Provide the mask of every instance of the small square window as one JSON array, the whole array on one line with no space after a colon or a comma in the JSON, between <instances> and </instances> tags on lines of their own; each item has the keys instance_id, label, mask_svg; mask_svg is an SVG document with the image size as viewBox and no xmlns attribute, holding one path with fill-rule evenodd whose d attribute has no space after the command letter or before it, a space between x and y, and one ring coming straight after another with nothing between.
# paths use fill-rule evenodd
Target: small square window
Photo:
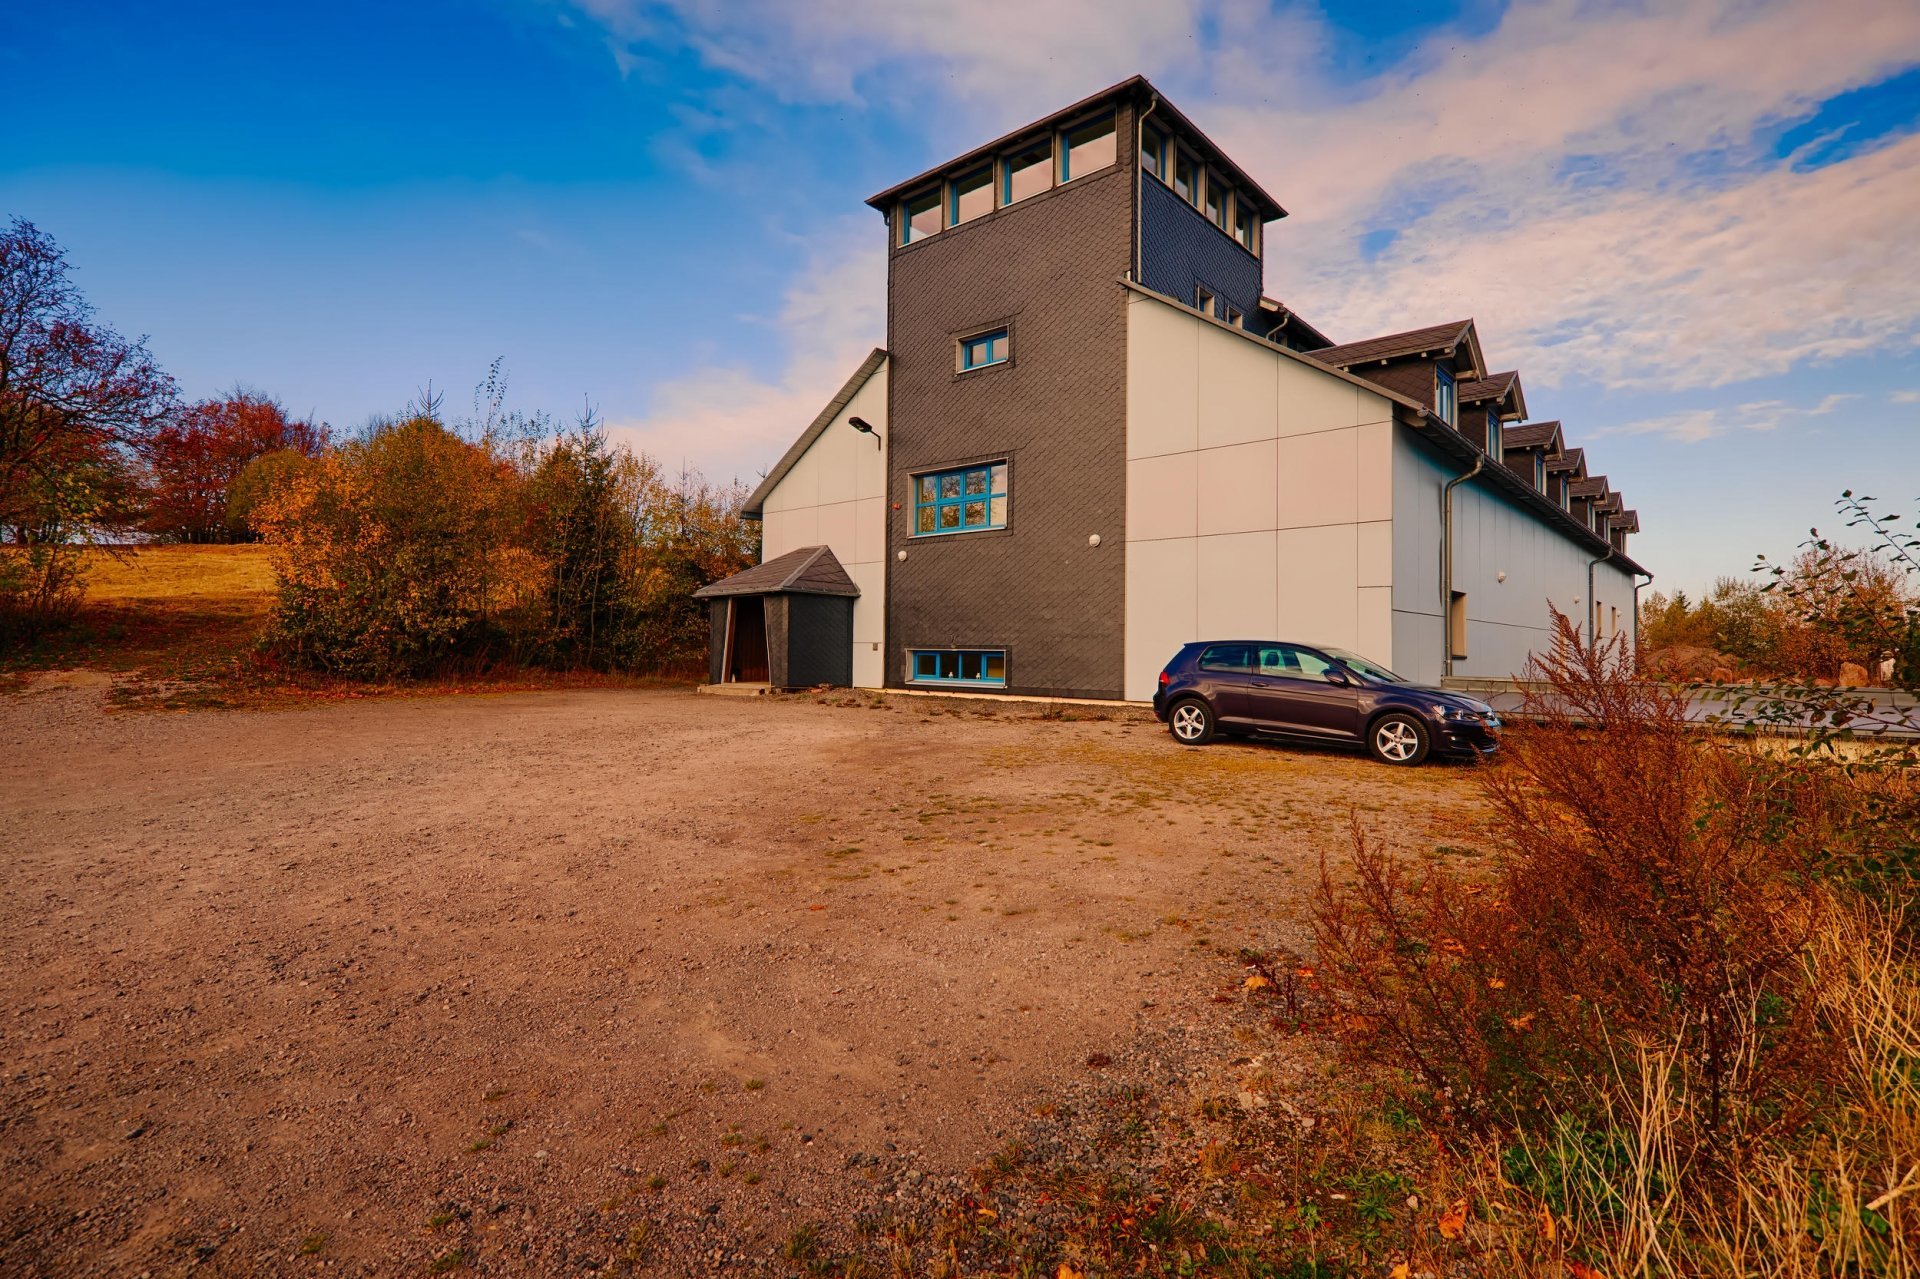
<instances>
[{"instance_id":1,"label":"small square window","mask_svg":"<svg viewBox=\"0 0 1920 1279\"><path fill-rule=\"evenodd\" d=\"M989 165L952 183L952 199L950 213L950 223L957 226L994 210L992 170Z\"/></svg>"},{"instance_id":2,"label":"small square window","mask_svg":"<svg viewBox=\"0 0 1920 1279\"><path fill-rule=\"evenodd\" d=\"M1004 164L1004 175L1002 204L1011 204L1050 189L1052 182L1052 145L1050 139L1040 141L1008 157Z\"/></svg>"},{"instance_id":3,"label":"small square window","mask_svg":"<svg viewBox=\"0 0 1920 1279\"><path fill-rule=\"evenodd\" d=\"M960 368L962 372L1007 362L1010 352L1009 332L1005 328L963 339L960 344Z\"/></svg>"},{"instance_id":4,"label":"small square window","mask_svg":"<svg viewBox=\"0 0 1920 1279\"><path fill-rule=\"evenodd\" d=\"M1244 314L1237 308L1229 305L1225 307L1224 316L1227 323L1236 327L1244 328Z\"/></svg>"},{"instance_id":5,"label":"small square window","mask_svg":"<svg viewBox=\"0 0 1920 1279\"><path fill-rule=\"evenodd\" d=\"M1063 135L1060 180L1064 183L1110 166L1118 159L1114 119L1110 116L1090 123Z\"/></svg>"},{"instance_id":6,"label":"small square window","mask_svg":"<svg viewBox=\"0 0 1920 1279\"><path fill-rule=\"evenodd\" d=\"M909 244L936 233L942 228L941 203L941 193L937 189L905 200L901 236L901 244Z\"/></svg>"},{"instance_id":7,"label":"small square window","mask_svg":"<svg viewBox=\"0 0 1920 1279\"><path fill-rule=\"evenodd\" d=\"M1216 297L1213 292L1204 286L1196 286L1195 295L1195 307L1204 314L1213 316L1216 306Z\"/></svg>"}]
</instances>

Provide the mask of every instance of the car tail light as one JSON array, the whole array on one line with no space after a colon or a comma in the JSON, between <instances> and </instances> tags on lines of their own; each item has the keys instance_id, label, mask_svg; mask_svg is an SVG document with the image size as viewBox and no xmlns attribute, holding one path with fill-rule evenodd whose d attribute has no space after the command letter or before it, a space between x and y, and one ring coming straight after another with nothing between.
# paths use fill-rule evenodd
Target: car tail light
<instances>
[{"instance_id":1,"label":"car tail light","mask_svg":"<svg viewBox=\"0 0 1920 1279\"><path fill-rule=\"evenodd\" d=\"M1171 682L1171 676L1169 671L1163 669L1159 676L1159 683L1163 688Z\"/></svg>"}]
</instances>

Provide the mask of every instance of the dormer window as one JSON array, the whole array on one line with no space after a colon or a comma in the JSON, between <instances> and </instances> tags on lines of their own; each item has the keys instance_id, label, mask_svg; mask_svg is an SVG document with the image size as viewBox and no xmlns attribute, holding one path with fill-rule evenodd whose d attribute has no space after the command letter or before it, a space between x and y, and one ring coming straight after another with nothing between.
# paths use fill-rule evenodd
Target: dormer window
<instances>
[{"instance_id":1,"label":"dormer window","mask_svg":"<svg viewBox=\"0 0 1920 1279\"><path fill-rule=\"evenodd\" d=\"M1457 389L1455 379L1451 372L1443 367L1435 366L1436 383L1435 414L1450 426L1457 427Z\"/></svg>"},{"instance_id":2,"label":"dormer window","mask_svg":"<svg viewBox=\"0 0 1920 1279\"><path fill-rule=\"evenodd\" d=\"M1547 493L1546 464L1544 452L1536 452L1533 457L1534 467L1534 487L1543 493Z\"/></svg>"},{"instance_id":3,"label":"dormer window","mask_svg":"<svg viewBox=\"0 0 1920 1279\"><path fill-rule=\"evenodd\" d=\"M1504 453L1503 426L1498 411L1488 410L1486 418L1487 451L1494 461L1502 461Z\"/></svg>"}]
</instances>

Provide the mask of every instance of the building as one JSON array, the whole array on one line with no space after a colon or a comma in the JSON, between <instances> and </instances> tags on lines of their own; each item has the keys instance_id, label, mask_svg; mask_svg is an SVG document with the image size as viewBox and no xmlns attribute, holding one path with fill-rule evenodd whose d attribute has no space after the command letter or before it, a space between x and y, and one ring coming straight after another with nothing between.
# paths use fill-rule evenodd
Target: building
<instances>
[{"instance_id":1,"label":"building","mask_svg":"<svg viewBox=\"0 0 1920 1279\"><path fill-rule=\"evenodd\" d=\"M1609 634L1632 629L1638 565L1629 557L1616 493L1588 494L1583 460L1569 470L1559 426L1530 429L1517 372L1490 373L1471 319L1338 345L1263 290L1265 240L1286 209L1145 80L1136 77L873 196L889 242L887 335L755 489L746 512L762 520L766 560L822 546L853 585L850 681L871 688L963 688L1106 699L1147 699L1161 667L1183 642L1206 637L1284 638L1351 648L1416 679L1511 676L1549 641L1549 604Z\"/></svg>"}]
</instances>

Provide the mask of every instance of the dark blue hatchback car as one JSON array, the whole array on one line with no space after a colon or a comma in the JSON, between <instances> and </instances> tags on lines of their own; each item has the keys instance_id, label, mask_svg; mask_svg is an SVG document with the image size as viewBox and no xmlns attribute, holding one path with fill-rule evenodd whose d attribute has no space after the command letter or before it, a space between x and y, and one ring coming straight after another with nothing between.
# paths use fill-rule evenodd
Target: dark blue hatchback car
<instances>
[{"instance_id":1,"label":"dark blue hatchback car","mask_svg":"<svg viewBox=\"0 0 1920 1279\"><path fill-rule=\"evenodd\" d=\"M1456 692L1413 684L1376 663L1340 649L1281 641L1201 641L1184 646L1161 672L1153 702L1155 713L1182 745L1202 746L1219 734L1272 737L1364 748L1383 763L1417 766L1432 754L1481 757L1498 750L1500 719L1486 703Z\"/></svg>"}]
</instances>

